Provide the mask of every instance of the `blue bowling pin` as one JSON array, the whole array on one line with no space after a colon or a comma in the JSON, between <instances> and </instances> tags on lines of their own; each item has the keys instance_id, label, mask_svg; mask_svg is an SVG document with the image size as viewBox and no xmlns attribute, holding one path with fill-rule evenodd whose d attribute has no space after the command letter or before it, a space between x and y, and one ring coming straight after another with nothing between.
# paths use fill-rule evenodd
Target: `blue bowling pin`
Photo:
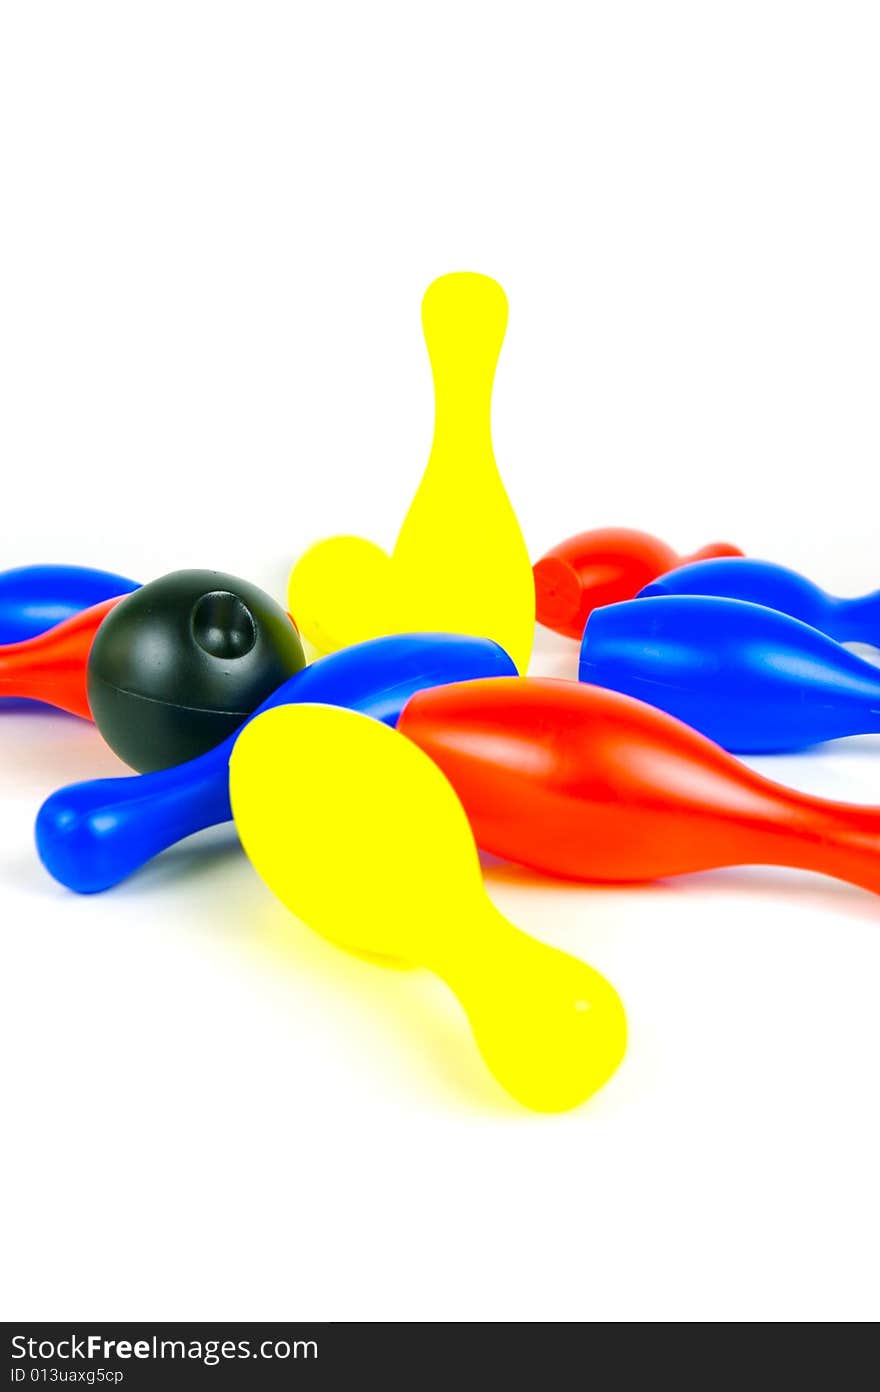
<instances>
[{"instance_id":1,"label":"blue bowling pin","mask_svg":"<svg viewBox=\"0 0 880 1392\"><path fill-rule=\"evenodd\" d=\"M40 809L36 825L37 848L44 866L62 884L80 893L98 892L114 886L159 853L197 831L231 819L228 786L228 761L238 733L191 762L149 774L91 781L70 786L53 794ZM280 705L305 702L349 707L394 726L409 697L419 690L472 679L517 675L514 663L499 645L489 639L441 634L384 636L329 655L292 676L255 712L255 716Z\"/></svg>"},{"instance_id":2,"label":"blue bowling pin","mask_svg":"<svg viewBox=\"0 0 880 1392\"><path fill-rule=\"evenodd\" d=\"M732 752L770 753L794 751L819 741L855 734L880 731L880 670L809 625L769 608L740 600L702 596L657 596L599 608L589 618L582 641L579 674L582 681L628 694L674 715Z\"/></svg>"},{"instance_id":3,"label":"blue bowling pin","mask_svg":"<svg viewBox=\"0 0 880 1392\"><path fill-rule=\"evenodd\" d=\"M138 582L109 572L68 565L39 565L11 569L0 573L0 644L12 644L32 638L91 606L108 599L130 593L139 588Z\"/></svg>"},{"instance_id":4,"label":"blue bowling pin","mask_svg":"<svg viewBox=\"0 0 880 1392\"><path fill-rule=\"evenodd\" d=\"M764 605L807 623L840 642L858 642L880 646L880 591L856 598L836 598L794 571L771 562L744 557L711 559L690 564L658 577L640 592L639 598L666 595L697 595L736 599Z\"/></svg>"}]
</instances>

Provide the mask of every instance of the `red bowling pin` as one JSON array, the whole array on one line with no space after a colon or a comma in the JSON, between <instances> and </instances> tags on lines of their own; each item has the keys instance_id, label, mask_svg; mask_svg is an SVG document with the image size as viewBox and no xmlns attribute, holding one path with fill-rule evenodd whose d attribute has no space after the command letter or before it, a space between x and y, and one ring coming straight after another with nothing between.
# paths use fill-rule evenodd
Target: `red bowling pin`
<instances>
[{"instance_id":1,"label":"red bowling pin","mask_svg":"<svg viewBox=\"0 0 880 1392\"><path fill-rule=\"evenodd\" d=\"M687 556L680 556L661 540L643 532L622 528L605 528L579 533L550 550L533 568L536 592L536 615L539 623L561 634L580 640L590 613L596 608L634 598L642 588L662 574L695 561L721 557L739 557L744 553L728 543L712 543Z\"/></svg>"},{"instance_id":2,"label":"red bowling pin","mask_svg":"<svg viewBox=\"0 0 880 1392\"><path fill-rule=\"evenodd\" d=\"M458 684L415 694L405 707L397 728L430 755L458 792L481 849L555 876L590 881L635 882L735 864L770 864L818 871L880 893L880 809L827 801L768 781L676 718L618 692L558 680L498 678Z\"/></svg>"},{"instance_id":3,"label":"red bowling pin","mask_svg":"<svg viewBox=\"0 0 880 1392\"><path fill-rule=\"evenodd\" d=\"M88 658L96 632L105 617L119 600L119 596L91 607L45 632L25 641L0 647L0 697L26 698L44 702L84 718L91 719L86 682Z\"/></svg>"}]
</instances>

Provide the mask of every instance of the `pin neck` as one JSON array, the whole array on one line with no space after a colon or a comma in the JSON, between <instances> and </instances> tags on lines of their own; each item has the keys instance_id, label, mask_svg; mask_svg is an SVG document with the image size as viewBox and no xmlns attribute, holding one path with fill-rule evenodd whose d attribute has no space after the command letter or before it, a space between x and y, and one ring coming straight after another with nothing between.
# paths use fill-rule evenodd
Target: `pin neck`
<instances>
[{"instance_id":1,"label":"pin neck","mask_svg":"<svg viewBox=\"0 0 880 1392\"><path fill-rule=\"evenodd\" d=\"M483 421L476 409L473 416L466 419L456 412L438 412L435 422L431 452L431 456L454 454L465 461L483 464L494 460L488 407L485 408Z\"/></svg>"},{"instance_id":2,"label":"pin neck","mask_svg":"<svg viewBox=\"0 0 880 1392\"><path fill-rule=\"evenodd\" d=\"M504 962L513 937L520 937L529 942L528 936L512 925L482 890L479 894L462 895L461 911L457 914L452 932L448 913L424 931L424 950L420 954L420 962L445 982L456 993L472 977L479 983L485 982L486 962L493 959L499 964ZM479 953L474 954L474 945L479 942Z\"/></svg>"},{"instance_id":3,"label":"pin neck","mask_svg":"<svg viewBox=\"0 0 880 1392\"><path fill-rule=\"evenodd\" d=\"M880 590L863 596L839 599L832 601L835 621L835 632L833 636L840 642L861 642L880 646Z\"/></svg>"}]
</instances>

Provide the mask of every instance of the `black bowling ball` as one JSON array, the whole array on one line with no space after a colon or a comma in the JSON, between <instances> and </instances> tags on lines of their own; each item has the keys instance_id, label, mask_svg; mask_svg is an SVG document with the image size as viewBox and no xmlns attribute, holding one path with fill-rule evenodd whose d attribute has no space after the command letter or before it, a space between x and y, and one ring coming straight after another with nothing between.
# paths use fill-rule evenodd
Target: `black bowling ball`
<instances>
[{"instance_id":1,"label":"black bowling ball","mask_svg":"<svg viewBox=\"0 0 880 1392\"><path fill-rule=\"evenodd\" d=\"M210 570L177 571L146 585L120 601L101 624L94 641L88 663L88 697L96 725L109 745L128 765L141 772L154 771L192 759L221 743L282 683L306 664L300 637L285 610L258 587L230 575Z\"/></svg>"}]
</instances>

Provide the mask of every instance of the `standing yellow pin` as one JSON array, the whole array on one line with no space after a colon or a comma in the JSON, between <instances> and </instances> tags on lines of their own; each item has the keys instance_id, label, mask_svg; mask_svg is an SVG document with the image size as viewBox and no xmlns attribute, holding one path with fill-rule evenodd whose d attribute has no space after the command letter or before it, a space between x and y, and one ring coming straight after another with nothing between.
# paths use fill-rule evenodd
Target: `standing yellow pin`
<instances>
[{"instance_id":1,"label":"standing yellow pin","mask_svg":"<svg viewBox=\"0 0 880 1392\"><path fill-rule=\"evenodd\" d=\"M422 321L433 372L436 403L434 439L429 460L391 555L361 537L341 536L313 545L296 564L290 579L289 606L302 631L323 654L379 635L417 631L441 631L491 637L507 650L522 673L531 654L535 616L534 580L525 542L496 465L491 438L491 399L494 376L507 322L507 298L499 284L487 276L457 272L434 281L423 298Z\"/></svg>"}]
</instances>

